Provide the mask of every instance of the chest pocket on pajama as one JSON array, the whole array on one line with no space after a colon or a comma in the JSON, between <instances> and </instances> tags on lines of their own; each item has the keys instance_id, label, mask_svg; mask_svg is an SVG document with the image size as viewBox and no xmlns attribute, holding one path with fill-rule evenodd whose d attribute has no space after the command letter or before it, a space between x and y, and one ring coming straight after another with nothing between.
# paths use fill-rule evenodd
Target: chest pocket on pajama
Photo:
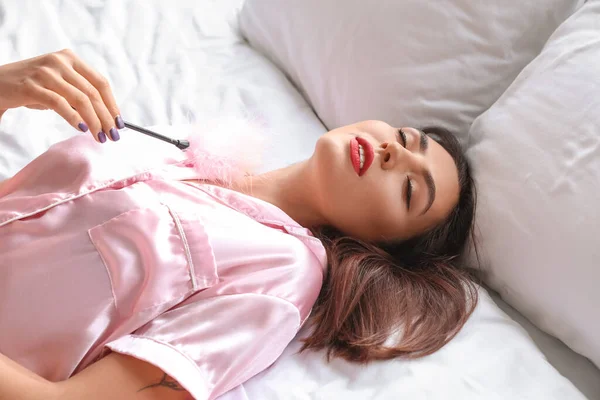
<instances>
[{"instance_id":1,"label":"chest pocket on pajama","mask_svg":"<svg viewBox=\"0 0 600 400\"><path fill-rule=\"evenodd\" d=\"M185 299L194 293L212 286L219 281L213 252L201 221L194 215L178 215L163 205L155 207L131 210L111 219L104 223L89 230L89 236L104 262L110 277L116 309L123 316L132 315L144 312L151 314L160 313Z\"/></svg>"}]
</instances>

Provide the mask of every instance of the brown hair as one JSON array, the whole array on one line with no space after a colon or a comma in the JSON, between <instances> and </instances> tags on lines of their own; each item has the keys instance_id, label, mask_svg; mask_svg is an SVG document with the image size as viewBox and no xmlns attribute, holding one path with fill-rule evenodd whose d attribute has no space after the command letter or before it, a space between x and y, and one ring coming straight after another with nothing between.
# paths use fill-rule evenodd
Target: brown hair
<instances>
[{"instance_id":1,"label":"brown hair","mask_svg":"<svg viewBox=\"0 0 600 400\"><path fill-rule=\"evenodd\" d=\"M477 302L477 291L473 275L467 270L458 266L457 259L461 254L469 237L473 235L472 230L476 201L476 194L468 163L456 138L447 130L437 127L429 127L422 130L432 139L439 143L452 157L458 170L460 191L458 203L444 222L423 234L403 242L383 243L370 243L345 236L334 228L324 227L314 232L321 239L327 251L329 266L327 275L310 320L314 330L305 341L301 351L326 349L328 357L340 357L351 361L364 362L398 357L415 358L431 354L440 349L458 333L473 311Z\"/></svg>"}]
</instances>

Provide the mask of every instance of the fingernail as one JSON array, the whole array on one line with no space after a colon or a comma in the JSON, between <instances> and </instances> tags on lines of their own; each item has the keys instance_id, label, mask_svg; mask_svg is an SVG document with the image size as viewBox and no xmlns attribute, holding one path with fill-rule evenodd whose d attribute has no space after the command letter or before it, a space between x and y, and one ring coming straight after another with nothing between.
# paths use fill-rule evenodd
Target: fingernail
<instances>
[{"instance_id":1,"label":"fingernail","mask_svg":"<svg viewBox=\"0 0 600 400\"><path fill-rule=\"evenodd\" d=\"M101 143L105 143L107 139L106 134L102 131L98 133L98 139L100 142Z\"/></svg>"},{"instance_id":2,"label":"fingernail","mask_svg":"<svg viewBox=\"0 0 600 400\"><path fill-rule=\"evenodd\" d=\"M118 129L123 129L125 126L124 122L121 116L119 115L115 118L115 122Z\"/></svg>"},{"instance_id":3,"label":"fingernail","mask_svg":"<svg viewBox=\"0 0 600 400\"><path fill-rule=\"evenodd\" d=\"M112 140L114 141L118 141L120 138L120 136L117 130L118 129L112 128L111 128L109 132Z\"/></svg>"},{"instance_id":4,"label":"fingernail","mask_svg":"<svg viewBox=\"0 0 600 400\"><path fill-rule=\"evenodd\" d=\"M78 124L78 128L83 132L87 132L89 128L88 127L84 122L81 122Z\"/></svg>"}]
</instances>

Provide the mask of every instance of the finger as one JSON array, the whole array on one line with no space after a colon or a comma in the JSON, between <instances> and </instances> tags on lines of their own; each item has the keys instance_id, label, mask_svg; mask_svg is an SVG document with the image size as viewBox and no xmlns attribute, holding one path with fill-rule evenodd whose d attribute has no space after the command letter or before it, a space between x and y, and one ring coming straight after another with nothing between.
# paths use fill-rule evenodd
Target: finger
<instances>
[{"instance_id":1,"label":"finger","mask_svg":"<svg viewBox=\"0 0 600 400\"><path fill-rule=\"evenodd\" d=\"M35 87L30 89L32 97L36 98L40 105L47 109L52 109L64 119L73 127L83 132L88 132L88 127L79 113L71 107L69 103L65 98L50 90L40 86Z\"/></svg>"},{"instance_id":2,"label":"finger","mask_svg":"<svg viewBox=\"0 0 600 400\"><path fill-rule=\"evenodd\" d=\"M88 81L82 76L72 69L70 69L62 73L63 79L88 97L102 125L102 129L112 141L116 141L120 139L120 136L115 126L115 121L103 100L98 90Z\"/></svg>"},{"instance_id":3,"label":"finger","mask_svg":"<svg viewBox=\"0 0 600 400\"><path fill-rule=\"evenodd\" d=\"M88 125L92 134L99 143L103 143L106 142L106 132L103 131L102 123L95 110L89 98L81 91L58 76L45 81L45 87L66 99L69 104L80 114Z\"/></svg>"},{"instance_id":4,"label":"finger","mask_svg":"<svg viewBox=\"0 0 600 400\"><path fill-rule=\"evenodd\" d=\"M104 103L112 116L118 129L123 129L124 125L119 108L115 99L109 83L107 79L80 59L78 57L74 57L73 62L73 69L94 86L100 94Z\"/></svg>"}]
</instances>

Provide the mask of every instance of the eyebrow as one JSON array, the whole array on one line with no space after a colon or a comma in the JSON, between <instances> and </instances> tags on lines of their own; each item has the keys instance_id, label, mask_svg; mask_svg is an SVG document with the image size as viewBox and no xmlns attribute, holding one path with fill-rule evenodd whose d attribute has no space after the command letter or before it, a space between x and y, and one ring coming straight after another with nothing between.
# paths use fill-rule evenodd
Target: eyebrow
<instances>
[{"instance_id":1,"label":"eyebrow","mask_svg":"<svg viewBox=\"0 0 600 400\"><path fill-rule=\"evenodd\" d=\"M427 152L429 141L427 136L423 131L419 130L420 136L420 152L425 153Z\"/></svg>"},{"instance_id":2,"label":"eyebrow","mask_svg":"<svg viewBox=\"0 0 600 400\"><path fill-rule=\"evenodd\" d=\"M436 187L432 176L430 172L428 171L424 171L424 177L426 184L428 188L428 202L424 210L421 214L422 215L426 213L431 207L435 199L436 195Z\"/></svg>"},{"instance_id":3,"label":"eyebrow","mask_svg":"<svg viewBox=\"0 0 600 400\"><path fill-rule=\"evenodd\" d=\"M424 175L424 179L428 188L428 202L424 210L420 215L424 215L431 207L435 199L436 195L436 188L435 183L430 171L426 170L423 174ZM423 131L419 130L420 136L420 152L425 154L428 148L429 140L427 136Z\"/></svg>"}]
</instances>

